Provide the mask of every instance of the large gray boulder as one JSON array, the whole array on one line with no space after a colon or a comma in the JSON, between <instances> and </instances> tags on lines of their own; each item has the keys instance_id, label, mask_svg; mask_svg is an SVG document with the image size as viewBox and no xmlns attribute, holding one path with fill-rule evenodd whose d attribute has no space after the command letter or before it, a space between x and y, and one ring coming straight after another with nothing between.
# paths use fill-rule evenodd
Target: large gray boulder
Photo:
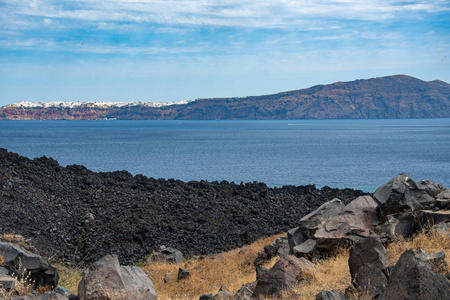
<instances>
[{"instance_id":1,"label":"large gray boulder","mask_svg":"<svg viewBox=\"0 0 450 300\"><path fill-rule=\"evenodd\" d=\"M337 247L347 243L356 243L361 241L368 237L373 227L373 222L378 219L377 208L377 203L369 196L360 196L352 201L347 205L343 209L338 215L334 215L324 222L320 228L319 227L313 236L317 243L316 248L324 249L330 251Z\"/></svg>"},{"instance_id":2,"label":"large gray boulder","mask_svg":"<svg viewBox=\"0 0 450 300\"><path fill-rule=\"evenodd\" d=\"M2 253L4 260L2 267L8 270L8 275L17 277L21 280L24 276L27 281L34 282L34 287L49 286L53 287L57 286L59 280L59 276L57 268L51 265L48 260L36 254L30 252L10 243L0 242L0 253Z\"/></svg>"},{"instance_id":3,"label":"large gray boulder","mask_svg":"<svg viewBox=\"0 0 450 300\"><path fill-rule=\"evenodd\" d=\"M349 243L353 244L361 241L370 235L374 222L378 219L377 204L371 196L362 196L351 201L348 205L344 205L339 199L334 199L324 204L314 211L301 219L298 227L288 231L288 240L290 248L290 253L300 257L316 258L320 258L321 255L326 254L336 248Z\"/></svg>"},{"instance_id":4,"label":"large gray boulder","mask_svg":"<svg viewBox=\"0 0 450 300\"><path fill-rule=\"evenodd\" d=\"M362 293L369 295L375 298L379 297L385 289L388 281L386 274L386 250L377 236L370 236L350 249L350 253L348 262L353 286Z\"/></svg>"},{"instance_id":5,"label":"large gray boulder","mask_svg":"<svg viewBox=\"0 0 450 300\"><path fill-rule=\"evenodd\" d=\"M432 181L423 181L418 184L411 179L407 174L403 173L398 175L377 189L373 195L374 199L378 202L380 211L382 216L409 211L414 211L425 207L432 206L436 203L435 197L437 196L440 190Z\"/></svg>"},{"instance_id":6,"label":"large gray boulder","mask_svg":"<svg viewBox=\"0 0 450 300\"><path fill-rule=\"evenodd\" d=\"M326 222L332 217L341 214L345 207L341 200L336 198L323 204L318 208L312 212L305 216L300 219L299 226L304 239L314 238L315 232Z\"/></svg>"},{"instance_id":7,"label":"large gray boulder","mask_svg":"<svg viewBox=\"0 0 450 300\"><path fill-rule=\"evenodd\" d=\"M156 300L157 296L152 282L148 276L138 267L120 266L117 256L107 255L93 264L84 272L82 279L78 287L78 295L81 300L96 300L100 299L105 300Z\"/></svg>"},{"instance_id":8,"label":"large gray boulder","mask_svg":"<svg viewBox=\"0 0 450 300\"><path fill-rule=\"evenodd\" d=\"M256 270L257 283L254 291L253 292L253 297L257 298L261 296L274 296L279 294L284 289L291 289L299 281L306 278L308 274L314 267L312 263L304 258L299 258L289 255L284 258L280 259L272 268L268 269L259 266Z\"/></svg>"},{"instance_id":9,"label":"large gray boulder","mask_svg":"<svg viewBox=\"0 0 450 300\"><path fill-rule=\"evenodd\" d=\"M399 300L435 300L450 299L450 282L442 275L434 273L431 266L427 263L416 257L414 252L410 249L402 254L400 258L397 262L391 274L386 288L380 300L390 300L394 299Z\"/></svg>"}]
</instances>

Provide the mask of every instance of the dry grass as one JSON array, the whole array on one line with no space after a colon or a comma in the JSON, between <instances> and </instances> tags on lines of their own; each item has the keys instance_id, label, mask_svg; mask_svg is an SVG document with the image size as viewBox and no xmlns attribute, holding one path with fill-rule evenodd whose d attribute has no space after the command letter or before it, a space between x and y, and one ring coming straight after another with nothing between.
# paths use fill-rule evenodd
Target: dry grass
<instances>
[{"instance_id":1,"label":"dry grass","mask_svg":"<svg viewBox=\"0 0 450 300\"><path fill-rule=\"evenodd\" d=\"M2 254L0 254L0 267L4 262L4 258Z\"/></svg>"},{"instance_id":2,"label":"dry grass","mask_svg":"<svg viewBox=\"0 0 450 300\"><path fill-rule=\"evenodd\" d=\"M249 246L222 254L215 257L211 257L201 260L192 260L185 264L174 265L159 263L152 264L143 268L151 278L155 286L156 291L160 299L198 299L200 295L208 293L216 294L223 283L234 294L243 284L256 281L255 267L251 264L256 257L258 251L280 235L273 237L260 240ZM311 278L300 283L292 290L283 292L279 298L265 298L266 300L273 299L298 299L302 300L313 299L320 291L337 289L343 292L351 284L351 279L348 265L349 249L345 248L338 250L336 255L328 259L315 262L316 268L309 274ZM411 239L403 240L390 244L387 248L387 265L393 265L403 252L411 248L415 249L420 246L429 253L434 253L444 250L446 254L446 259L449 266L450 250L450 240L448 236L440 234L429 234L422 232ZM180 267L190 270L190 278L177 282L177 272ZM170 282L165 284L163 279L166 273L170 276ZM264 267L270 267L279 259L274 259ZM356 299L370 299L362 295L358 295Z\"/></svg>"},{"instance_id":3,"label":"dry grass","mask_svg":"<svg viewBox=\"0 0 450 300\"><path fill-rule=\"evenodd\" d=\"M257 256L257 252L272 241L286 234L280 234L272 237L259 240L249 246L202 259L191 260L184 264L175 265L160 263L156 263L143 267L153 282L159 299L197 299L202 295L208 293L214 294L218 292L222 284L226 285L229 290L234 293L241 288L243 284L252 282L256 280L255 268L252 263ZM190 276L187 278L178 282L177 279L178 270L180 267L186 269L190 272ZM167 283L163 282L166 273L171 280ZM267 263L265 266L270 267L275 263L277 259Z\"/></svg>"},{"instance_id":4,"label":"dry grass","mask_svg":"<svg viewBox=\"0 0 450 300\"><path fill-rule=\"evenodd\" d=\"M386 266L394 265L400 257L402 253L411 248L415 251L418 247L422 247L427 253L434 253L444 251L447 264L450 266L450 236L442 233L426 233L423 231L411 239L403 240L391 244L386 247L387 251L387 259Z\"/></svg>"},{"instance_id":5,"label":"dry grass","mask_svg":"<svg viewBox=\"0 0 450 300\"><path fill-rule=\"evenodd\" d=\"M6 242L11 242L15 240L15 235L13 234L3 234L1 239Z\"/></svg>"},{"instance_id":6,"label":"dry grass","mask_svg":"<svg viewBox=\"0 0 450 300\"><path fill-rule=\"evenodd\" d=\"M64 287L71 291L72 293L77 294L78 294L78 285L81 280L82 276L82 271L81 269L77 267L73 268L62 264L53 264L58 268L59 278L59 285Z\"/></svg>"},{"instance_id":7,"label":"dry grass","mask_svg":"<svg viewBox=\"0 0 450 300\"><path fill-rule=\"evenodd\" d=\"M216 294L223 283L233 294L245 284L256 280L256 274L253 262L257 256L257 252L272 241L285 234L281 234L260 240L252 244L235 250L202 259L194 259L182 264L175 265L160 263L153 263L142 268L153 281L159 300L176 299L197 299L202 295L208 293ZM308 272L309 279L299 283L294 289L282 293L280 297L267 299L314 299L320 291L337 289L343 292L349 286L351 281L348 264L349 249L343 248L338 251L335 256L325 260L315 261L315 269ZM387 248L387 265L394 265L404 251L421 247L429 253L435 253L443 250L446 255L446 261L450 266L450 239L448 235L440 234L429 234L422 232L411 239L403 240L390 244ZM78 284L82 276L82 271L78 268L70 268L63 265L57 265L60 276L60 285L77 294ZM191 276L178 282L177 277L179 267L187 269ZM22 281L18 285L22 295L30 291L30 286L26 281ZM275 258L263 266L269 269L279 258ZM171 280L167 283L163 283L166 273ZM365 299L364 295L359 295L357 299ZM0 254L0 263L3 258Z\"/></svg>"}]
</instances>

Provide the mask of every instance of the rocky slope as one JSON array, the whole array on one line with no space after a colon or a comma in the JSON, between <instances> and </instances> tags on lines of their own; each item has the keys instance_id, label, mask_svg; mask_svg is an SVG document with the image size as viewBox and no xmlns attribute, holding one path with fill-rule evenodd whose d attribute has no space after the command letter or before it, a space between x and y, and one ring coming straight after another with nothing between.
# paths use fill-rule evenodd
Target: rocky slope
<instances>
[{"instance_id":1,"label":"rocky slope","mask_svg":"<svg viewBox=\"0 0 450 300\"><path fill-rule=\"evenodd\" d=\"M269 188L263 183L238 184L225 182L183 182L175 180L154 179L139 175L133 176L125 171L96 173L77 165L62 167L53 159L44 157L31 160L0 148L0 232L21 234L44 255L69 262L85 264L92 262L107 254L117 254L122 262L129 264L141 260L161 245L171 246L181 250L188 256L221 252L250 243L261 237L282 232L290 228L303 216L323 203L337 197L346 202L365 193L349 189L342 190L325 187L319 190L312 186L287 186L280 188Z\"/></svg>"},{"instance_id":2,"label":"rocky slope","mask_svg":"<svg viewBox=\"0 0 450 300\"><path fill-rule=\"evenodd\" d=\"M75 119L98 119L102 118L133 119L207 119L215 120L222 119L366 119L389 118L450 118L450 85L438 80L427 82L411 77L403 75L391 76L346 82L339 82L327 85L320 85L305 89L297 90L270 95L233 98L200 99L182 104L154 107L137 104L133 106L119 107L38 107L34 108L24 107L6 106L0 109L0 119L36 120Z\"/></svg>"}]
</instances>

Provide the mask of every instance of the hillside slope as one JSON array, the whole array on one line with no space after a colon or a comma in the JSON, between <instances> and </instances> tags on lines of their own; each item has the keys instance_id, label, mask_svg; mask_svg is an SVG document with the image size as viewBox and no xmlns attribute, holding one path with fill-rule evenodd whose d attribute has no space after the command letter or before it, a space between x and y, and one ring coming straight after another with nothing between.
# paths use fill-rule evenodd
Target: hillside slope
<instances>
[{"instance_id":1,"label":"hillside slope","mask_svg":"<svg viewBox=\"0 0 450 300\"><path fill-rule=\"evenodd\" d=\"M182 105L172 105L160 107L152 107L140 105L125 107L98 108L92 107L67 108L61 107L39 108L28 108L13 106L6 106L0 109L0 119L97 119L102 118L131 119L195 119L200 120L251 119L370 119L393 118L443 118L450 117L450 84L437 80L428 82L404 75L391 76L346 82L339 82L327 85L320 85L309 88L270 95L232 98L199 99Z\"/></svg>"}]
</instances>

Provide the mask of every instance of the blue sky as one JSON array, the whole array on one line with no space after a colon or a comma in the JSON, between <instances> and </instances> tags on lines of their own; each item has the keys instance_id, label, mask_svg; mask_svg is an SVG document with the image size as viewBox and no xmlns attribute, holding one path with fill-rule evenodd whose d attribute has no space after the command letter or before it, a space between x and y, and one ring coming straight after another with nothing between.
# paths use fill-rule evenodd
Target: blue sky
<instances>
[{"instance_id":1,"label":"blue sky","mask_svg":"<svg viewBox=\"0 0 450 300\"><path fill-rule=\"evenodd\" d=\"M259 95L310 87L319 84L398 74L407 74L427 81L437 79L450 82L450 1L341 0L337 1L318 0L304 1L276 0L220 0L112 0L108 1L88 0L72 1L58 0L0 0L0 106L22 101L175 101L200 98Z\"/></svg>"}]
</instances>

